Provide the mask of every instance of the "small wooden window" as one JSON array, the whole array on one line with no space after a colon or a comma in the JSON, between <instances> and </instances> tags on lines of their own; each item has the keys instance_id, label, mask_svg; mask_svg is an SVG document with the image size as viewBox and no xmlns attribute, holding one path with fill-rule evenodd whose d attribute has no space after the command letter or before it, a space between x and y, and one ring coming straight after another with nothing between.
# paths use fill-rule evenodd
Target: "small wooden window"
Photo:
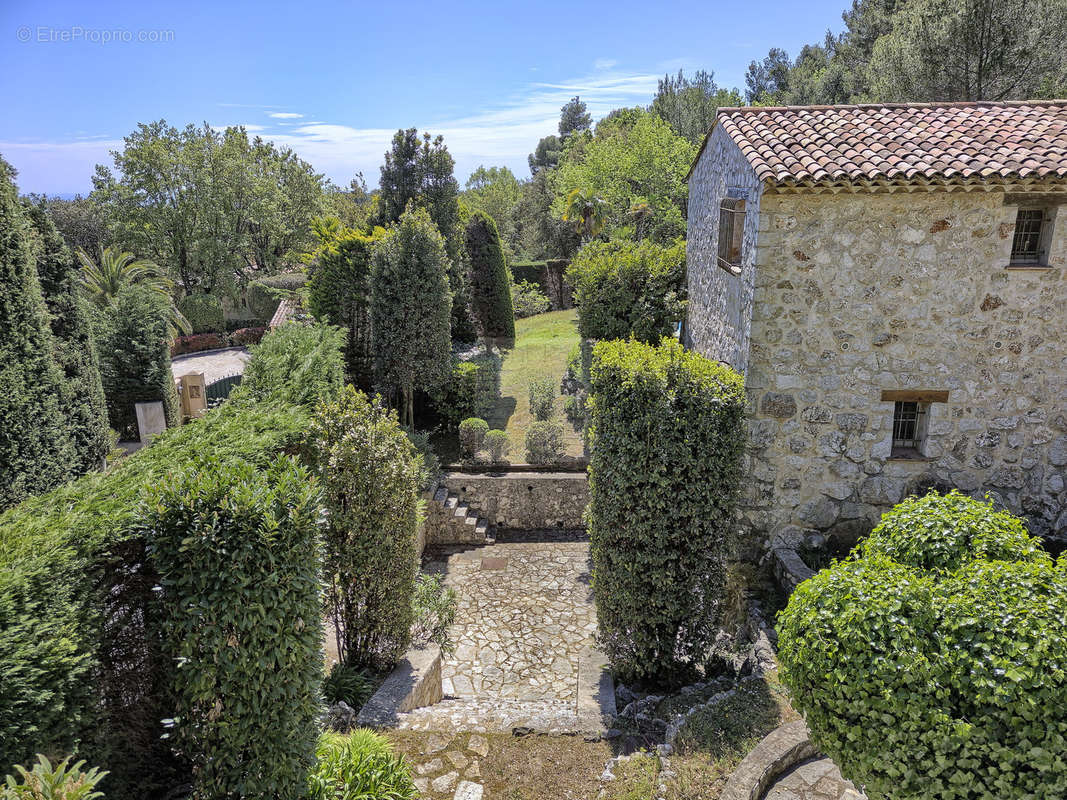
<instances>
[{"instance_id":1,"label":"small wooden window","mask_svg":"<svg viewBox=\"0 0 1067 800\"><path fill-rule=\"evenodd\" d=\"M1047 264L1048 252L1053 221L1051 210L1047 208L1020 208L1017 213L1010 258L1011 265L1036 266Z\"/></svg>"},{"instance_id":2,"label":"small wooden window","mask_svg":"<svg viewBox=\"0 0 1067 800\"><path fill-rule=\"evenodd\" d=\"M745 199L736 197L726 197L721 201L718 237L718 260L719 266L736 275L741 274L742 250L745 216Z\"/></svg>"}]
</instances>

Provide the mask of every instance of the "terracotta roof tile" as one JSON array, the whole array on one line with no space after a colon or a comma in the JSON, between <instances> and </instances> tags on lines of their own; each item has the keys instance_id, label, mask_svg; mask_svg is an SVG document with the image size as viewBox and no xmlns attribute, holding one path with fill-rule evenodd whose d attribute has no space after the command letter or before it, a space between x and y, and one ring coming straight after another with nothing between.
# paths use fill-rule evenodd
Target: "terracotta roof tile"
<instances>
[{"instance_id":1,"label":"terracotta roof tile","mask_svg":"<svg viewBox=\"0 0 1067 800\"><path fill-rule=\"evenodd\" d=\"M754 168L759 178L777 185L832 181L946 179L998 176L1002 178L1067 178L1067 100L1048 101L788 107L719 108L715 122L731 137Z\"/></svg>"}]
</instances>

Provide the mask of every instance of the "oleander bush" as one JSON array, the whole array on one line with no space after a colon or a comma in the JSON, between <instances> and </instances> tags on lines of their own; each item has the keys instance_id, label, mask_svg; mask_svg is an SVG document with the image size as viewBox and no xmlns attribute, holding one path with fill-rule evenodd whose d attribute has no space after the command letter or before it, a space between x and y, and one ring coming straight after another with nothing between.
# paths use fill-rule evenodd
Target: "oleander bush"
<instances>
[{"instance_id":1,"label":"oleander bush","mask_svg":"<svg viewBox=\"0 0 1067 800\"><path fill-rule=\"evenodd\" d=\"M686 305L686 280L685 241L680 241L668 247L646 240L641 242L624 241L588 243L578 252L568 267L565 277L574 288L575 302L578 308L578 326L581 337L591 339L627 339L632 335L640 341L655 344L664 336L672 336L678 323L684 318Z\"/></svg>"},{"instance_id":2,"label":"oleander bush","mask_svg":"<svg viewBox=\"0 0 1067 800\"><path fill-rule=\"evenodd\" d=\"M525 439L526 459L529 464L536 465L545 465L559 463L564 455L563 427L557 423L549 421L538 421L531 424L527 431Z\"/></svg>"},{"instance_id":3,"label":"oleander bush","mask_svg":"<svg viewBox=\"0 0 1067 800\"><path fill-rule=\"evenodd\" d=\"M420 574L417 579L412 600L413 617L412 632L412 644L423 647L431 643L437 644L446 656L451 655L454 649L449 636L449 629L455 622L458 599L454 589L444 585L441 575L431 575Z\"/></svg>"},{"instance_id":4,"label":"oleander bush","mask_svg":"<svg viewBox=\"0 0 1067 800\"><path fill-rule=\"evenodd\" d=\"M299 798L315 751L323 633L320 594L319 493L306 470L291 457L283 457L263 471L248 463L209 461L170 477L147 501L140 514L139 529L158 574L161 591L160 628L166 680L173 699L173 712L165 723L169 744L192 765L195 797Z\"/></svg>"},{"instance_id":5,"label":"oleander bush","mask_svg":"<svg viewBox=\"0 0 1067 800\"><path fill-rule=\"evenodd\" d=\"M311 405L321 399L329 399L338 396L344 383L343 334L337 327L322 325L308 325L290 321L271 331L263 337L260 343L250 348L250 358L245 368L240 393L255 400L271 399L302 405Z\"/></svg>"},{"instance_id":6,"label":"oleander bush","mask_svg":"<svg viewBox=\"0 0 1067 800\"><path fill-rule=\"evenodd\" d=\"M981 501L954 492L908 499L883 516L882 522L848 559L820 572L797 588L778 621L782 677L811 731L813 742L872 798L978 800L1067 796L1067 628L1067 557L1055 562L1026 531L1022 521Z\"/></svg>"},{"instance_id":7,"label":"oleander bush","mask_svg":"<svg viewBox=\"0 0 1067 800\"><path fill-rule=\"evenodd\" d=\"M323 577L326 588L326 610L341 663L378 670L391 668L409 644L412 619L412 603L417 569L416 532L420 510L419 485L422 459L399 426L395 412L383 408L379 398L369 399L349 385L335 401L320 403L308 433L312 463L320 480L328 520L323 533L325 555Z\"/></svg>"},{"instance_id":8,"label":"oleander bush","mask_svg":"<svg viewBox=\"0 0 1067 800\"><path fill-rule=\"evenodd\" d=\"M190 324L193 334L212 333L225 333L225 316L221 299L215 295L200 293L186 295L179 302L179 310Z\"/></svg>"},{"instance_id":9,"label":"oleander bush","mask_svg":"<svg viewBox=\"0 0 1067 800\"><path fill-rule=\"evenodd\" d=\"M735 371L685 349L666 337L658 347L633 340L600 342L593 350L591 411L593 448L589 472L591 502L587 513L593 561L593 588L602 643L618 675L625 680L668 685L685 681L702 661L715 637L724 592L726 556L735 519L745 437L742 420L745 403L743 380Z\"/></svg>"},{"instance_id":10,"label":"oleander bush","mask_svg":"<svg viewBox=\"0 0 1067 800\"><path fill-rule=\"evenodd\" d=\"M459 436L461 448L465 457L472 458L482 449L489 427L484 419L471 417L463 420L459 426Z\"/></svg>"},{"instance_id":11,"label":"oleander bush","mask_svg":"<svg viewBox=\"0 0 1067 800\"><path fill-rule=\"evenodd\" d=\"M531 413L537 421L548 421L553 415L557 389L556 384L551 378L541 378L531 381L529 387L529 404Z\"/></svg>"},{"instance_id":12,"label":"oleander bush","mask_svg":"<svg viewBox=\"0 0 1067 800\"><path fill-rule=\"evenodd\" d=\"M494 429L486 432L484 442L484 446L488 450L491 462L495 464L501 464L510 451L510 440L508 434L502 430Z\"/></svg>"},{"instance_id":13,"label":"oleander bush","mask_svg":"<svg viewBox=\"0 0 1067 800\"><path fill-rule=\"evenodd\" d=\"M415 800L419 795L414 785L410 769L403 757L393 754L388 742L381 736L370 731L361 729L349 734L323 734L320 738L316 754L317 762L307 778L307 800Z\"/></svg>"}]
</instances>

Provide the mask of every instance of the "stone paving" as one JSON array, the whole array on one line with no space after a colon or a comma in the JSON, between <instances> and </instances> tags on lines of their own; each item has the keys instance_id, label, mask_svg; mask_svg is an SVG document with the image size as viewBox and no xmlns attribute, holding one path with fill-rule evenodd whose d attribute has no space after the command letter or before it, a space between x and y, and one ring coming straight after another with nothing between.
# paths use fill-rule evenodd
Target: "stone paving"
<instances>
[{"instance_id":1,"label":"stone paving","mask_svg":"<svg viewBox=\"0 0 1067 800\"><path fill-rule=\"evenodd\" d=\"M865 800L866 796L857 790L851 782L844 779L836 765L827 757L818 757L803 762L777 778L764 795L763 800Z\"/></svg>"},{"instance_id":2,"label":"stone paving","mask_svg":"<svg viewBox=\"0 0 1067 800\"><path fill-rule=\"evenodd\" d=\"M421 798L453 798L457 800L482 800L484 789L481 783L480 761L488 755L489 743L485 737L475 733L456 736L435 734L428 737L420 755L410 760L413 765L414 782Z\"/></svg>"},{"instance_id":3,"label":"stone paving","mask_svg":"<svg viewBox=\"0 0 1067 800\"><path fill-rule=\"evenodd\" d=\"M221 378L236 374L243 374L245 366L251 354L243 346L172 357L172 372L175 379L190 373L204 373L205 383L209 384Z\"/></svg>"},{"instance_id":4,"label":"stone paving","mask_svg":"<svg viewBox=\"0 0 1067 800\"><path fill-rule=\"evenodd\" d=\"M581 730L577 717L589 711L591 699L596 697L596 665L603 662L594 645L596 619L590 583L590 561L588 537L581 533L555 531L500 533L494 544L478 547L444 546L429 549L424 564L425 572L443 574L445 584L456 589L458 597L457 621L451 632L456 651L442 662L443 702L402 715L399 727L421 730L484 731L527 727L538 731L557 732Z\"/></svg>"}]
</instances>

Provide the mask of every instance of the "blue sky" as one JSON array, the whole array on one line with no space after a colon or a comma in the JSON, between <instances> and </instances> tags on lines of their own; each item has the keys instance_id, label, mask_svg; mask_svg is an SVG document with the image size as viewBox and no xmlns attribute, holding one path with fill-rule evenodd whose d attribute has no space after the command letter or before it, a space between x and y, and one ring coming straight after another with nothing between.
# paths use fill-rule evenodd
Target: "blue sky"
<instances>
[{"instance_id":1,"label":"blue sky","mask_svg":"<svg viewBox=\"0 0 1067 800\"><path fill-rule=\"evenodd\" d=\"M0 8L0 71L4 112L0 119L0 154L17 167L21 192L86 193L95 163L111 163L109 154L139 122L163 118L172 123L244 124L249 131L292 147L318 170L343 185L359 170L376 187L382 156L395 129L413 126L444 135L462 181L478 164L510 166L521 178L527 176L526 157L540 137L555 131L560 106L575 93L585 99L595 119L620 106L648 105L664 72L713 70L720 85L744 87L744 69L772 46L785 47L793 56L802 44L820 40L828 28L839 31L846 0L749 0L745 2L506 2L427 3L423 2L272 3L268 2L28 2L5 0Z\"/></svg>"}]
</instances>

